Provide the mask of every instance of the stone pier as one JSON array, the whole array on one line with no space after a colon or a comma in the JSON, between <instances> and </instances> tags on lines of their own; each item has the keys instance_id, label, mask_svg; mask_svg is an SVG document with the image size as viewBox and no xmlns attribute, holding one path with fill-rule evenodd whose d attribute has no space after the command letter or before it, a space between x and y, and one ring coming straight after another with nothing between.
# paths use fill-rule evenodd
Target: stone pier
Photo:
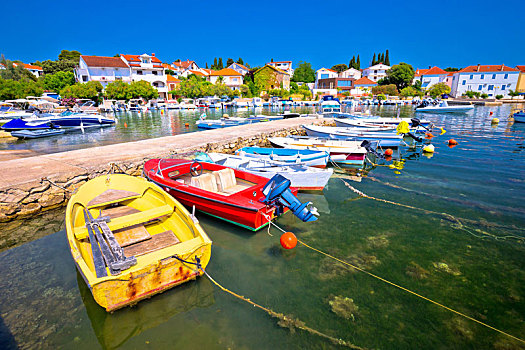
<instances>
[{"instance_id":1,"label":"stone pier","mask_svg":"<svg viewBox=\"0 0 525 350\"><path fill-rule=\"evenodd\" d=\"M308 118L293 118L282 120L197 132L111 145L31 157L0 161L0 223L55 208L65 204L73 191L89 179L108 173L113 163L130 175L140 175L145 161L152 158L169 157L178 154L200 150L212 152L232 152L238 148L250 145L267 145L267 138L273 136L283 136L303 133L302 124L321 124L332 120Z\"/></svg>"}]
</instances>

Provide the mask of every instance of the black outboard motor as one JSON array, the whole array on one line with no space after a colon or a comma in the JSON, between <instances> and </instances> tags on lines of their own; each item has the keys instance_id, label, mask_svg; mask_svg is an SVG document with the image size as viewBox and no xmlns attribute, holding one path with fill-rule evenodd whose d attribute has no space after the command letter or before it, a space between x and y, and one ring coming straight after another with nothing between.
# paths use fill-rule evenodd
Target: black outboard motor
<instances>
[{"instance_id":1,"label":"black outboard motor","mask_svg":"<svg viewBox=\"0 0 525 350\"><path fill-rule=\"evenodd\" d=\"M364 140L361 144L360 146L366 149L367 153L373 154L374 155L380 159L384 159L384 155L378 152L377 153L376 147L377 149L377 144L374 148L371 142L367 140Z\"/></svg>"}]
</instances>

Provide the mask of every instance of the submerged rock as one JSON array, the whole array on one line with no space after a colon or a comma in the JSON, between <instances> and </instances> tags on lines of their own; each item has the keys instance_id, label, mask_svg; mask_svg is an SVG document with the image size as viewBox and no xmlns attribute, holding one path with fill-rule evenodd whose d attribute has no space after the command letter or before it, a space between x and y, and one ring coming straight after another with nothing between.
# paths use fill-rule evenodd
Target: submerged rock
<instances>
[{"instance_id":1,"label":"submerged rock","mask_svg":"<svg viewBox=\"0 0 525 350\"><path fill-rule=\"evenodd\" d=\"M425 269L420 266L414 262L411 262L409 266L407 266L406 270L406 274L411 277L415 279L420 280L427 278L430 273Z\"/></svg>"},{"instance_id":2,"label":"submerged rock","mask_svg":"<svg viewBox=\"0 0 525 350\"><path fill-rule=\"evenodd\" d=\"M433 266L437 269L444 272L457 276L461 275L461 273L457 268L453 267L449 267L449 265L443 262L433 262Z\"/></svg>"},{"instance_id":3,"label":"submerged rock","mask_svg":"<svg viewBox=\"0 0 525 350\"><path fill-rule=\"evenodd\" d=\"M465 339L469 340L473 340L474 336L474 332L470 328L472 323L468 320L463 318L453 318L447 325L448 328L454 333L460 336Z\"/></svg>"},{"instance_id":4,"label":"submerged rock","mask_svg":"<svg viewBox=\"0 0 525 350\"><path fill-rule=\"evenodd\" d=\"M354 303L353 299L347 297L339 296L334 296L329 302L330 307L332 312L341 317L346 319L350 319L354 322L357 315L359 307Z\"/></svg>"},{"instance_id":5,"label":"submerged rock","mask_svg":"<svg viewBox=\"0 0 525 350\"><path fill-rule=\"evenodd\" d=\"M379 234L381 235L371 236L367 237L367 240L370 246L374 248L383 248L388 246L390 242L389 239L390 234Z\"/></svg>"}]
</instances>

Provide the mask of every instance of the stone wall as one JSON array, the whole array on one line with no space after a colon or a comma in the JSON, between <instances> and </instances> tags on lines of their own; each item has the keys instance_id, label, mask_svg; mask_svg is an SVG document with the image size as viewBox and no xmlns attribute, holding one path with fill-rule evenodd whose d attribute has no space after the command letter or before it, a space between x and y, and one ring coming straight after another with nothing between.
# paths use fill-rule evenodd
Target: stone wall
<instances>
[{"instance_id":1,"label":"stone wall","mask_svg":"<svg viewBox=\"0 0 525 350\"><path fill-rule=\"evenodd\" d=\"M128 162L120 162L116 159L114 163L91 170L80 170L75 173L51 174L14 188L5 188L0 191L0 222L6 222L25 217L66 205L67 201L75 190L88 180L120 169L131 176L141 176L143 165L147 159L141 159ZM238 149L247 146L269 146L268 137L273 137L304 134L304 130L300 126L288 129L284 129L269 133L259 133L249 137L233 139L223 143L208 143L204 149L183 149L170 155L172 157L186 157L195 151L232 153ZM161 155L153 155L148 159L160 156Z\"/></svg>"}]
</instances>

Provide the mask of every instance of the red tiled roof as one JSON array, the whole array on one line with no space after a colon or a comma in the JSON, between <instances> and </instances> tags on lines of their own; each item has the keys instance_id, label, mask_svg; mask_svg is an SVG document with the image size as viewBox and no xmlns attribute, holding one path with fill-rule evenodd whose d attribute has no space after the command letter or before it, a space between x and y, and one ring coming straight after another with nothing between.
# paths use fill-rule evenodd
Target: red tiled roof
<instances>
[{"instance_id":1,"label":"red tiled roof","mask_svg":"<svg viewBox=\"0 0 525 350\"><path fill-rule=\"evenodd\" d=\"M455 75L453 74L457 72L448 72L447 71L447 76L452 76Z\"/></svg>"},{"instance_id":2,"label":"red tiled roof","mask_svg":"<svg viewBox=\"0 0 525 350\"><path fill-rule=\"evenodd\" d=\"M525 65L519 65L515 67L519 70L521 71L519 72L525 73Z\"/></svg>"},{"instance_id":3,"label":"red tiled roof","mask_svg":"<svg viewBox=\"0 0 525 350\"><path fill-rule=\"evenodd\" d=\"M204 71L209 75L211 75L212 71L213 70L209 69L203 68Z\"/></svg>"},{"instance_id":4,"label":"red tiled roof","mask_svg":"<svg viewBox=\"0 0 525 350\"><path fill-rule=\"evenodd\" d=\"M211 71L211 76L242 76L242 74L230 68L225 68L218 71Z\"/></svg>"},{"instance_id":5,"label":"red tiled roof","mask_svg":"<svg viewBox=\"0 0 525 350\"><path fill-rule=\"evenodd\" d=\"M363 77L359 79L354 81L354 86L357 85L377 85L377 83L373 81L366 77Z\"/></svg>"},{"instance_id":6,"label":"red tiled roof","mask_svg":"<svg viewBox=\"0 0 525 350\"><path fill-rule=\"evenodd\" d=\"M167 82L181 83L180 82L180 80L175 77L174 77L171 75L167 75Z\"/></svg>"},{"instance_id":7,"label":"red tiled roof","mask_svg":"<svg viewBox=\"0 0 525 350\"><path fill-rule=\"evenodd\" d=\"M447 73L447 72L440 68L436 66L433 67L429 69L424 73L421 75L446 75Z\"/></svg>"},{"instance_id":8,"label":"red tiled roof","mask_svg":"<svg viewBox=\"0 0 525 350\"><path fill-rule=\"evenodd\" d=\"M429 69L417 69L415 73L416 78L417 77L425 74Z\"/></svg>"},{"instance_id":9,"label":"red tiled roof","mask_svg":"<svg viewBox=\"0 0 525 350\"><path fill-rule=\"evenodd\" d=\"M93 56L86 56L82 55L81 57L88 66L97 67L109 67L124 68L128 68L128 65L119 57L115 57Z\"/></svg>"},{"instance_id":10,"label":"red tiled roof","mask_svg":"<svg viewBox=\"0 0 525 350\"><path fill-rule=\"evenodd\" d=\"M23 63L24 68L28 69L28 70L30 69L35 70L39 70L43 71L42 67L29 64ZM13 66L15 66L18 64L14 63L13 62Z\"/></svg>"},{"instance_id":11,"label":"red tiled roof","mask_svg":"<svg viewBox=\"0 0 525 350\"><path fill-rule=\"evenodd\" d=\"M126 55L122 54L121 56L129 62L138 62L140 63L141 61L140 56L142 55ZM150 55L151 57L151 62L154 63L162 63L156 56L152 55Z\"/></svg>"},{"instance_id":12,"label":"red tiled roof","mask_svg":"<svg viewBox=\"0 0 525 350\"><path fill-rule=\"evenodd\" d=\"M173 65L186 69L193 63L195 62L193 61L188 60L186 61L173 62Z\"/></svg>"},{"instance_id":13,"label":"red tiled roof","mask_svg":"<svg viewBox=\"0 0 525 350\"><path fill-rule=\"evenodd\" d=\"M503 65L472 65L462 69L457 73L465 73L486 72L498 72L502 71L509 72L516 72L520 70Z\"/></svg>"},{"instance_id":14,"label":"red tiled roof","mask_svg":"<svg viewBox=\"0 0 525 350\"><path fill-rule=\"evenodd\" d=\"M199 71L194 70L190 70L188 71L195 75L204 76L205 76L205 74Z\"/></svg>"}]
</instances>

